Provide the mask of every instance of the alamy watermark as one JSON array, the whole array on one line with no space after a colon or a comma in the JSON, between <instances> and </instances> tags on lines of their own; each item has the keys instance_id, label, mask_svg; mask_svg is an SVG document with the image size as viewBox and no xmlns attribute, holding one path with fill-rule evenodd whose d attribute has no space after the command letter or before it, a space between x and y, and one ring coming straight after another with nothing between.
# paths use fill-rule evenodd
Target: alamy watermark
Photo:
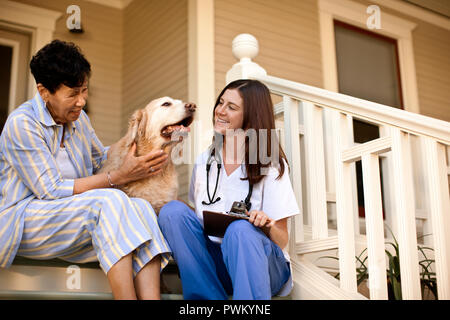
<instances>
[{"instance_id":1,"label":"alamy watermark","mask_svg":"<svg viewBox=\"0 0 450 320\"><path fill-rule=\"evenodd\" d=\"M66 288L70 290L80 290L81 288L81 270L79 266L75 265L70 265L66 270L66 274L70 274L69 275L66 280Z\"/></svg>"},{"instance_id":2,"label":"alamy watermark","mask_svg":"<svg viewBox=\"0 0 450 320\"><path fill-rule=\"evenodd\" d=\"M381 29L381 11L379 6L375 5L371 5L367 7L366 12L366 13L370 15L367 19L366 22L367 28L371 30L376 29Z\"/></svg>"},{"instance_id":3,"label":"alamy watermark","mask_svg":"<svg viewBox=\"0 0 450 320\"><path fill-rule=\"evenodd\" d=\"M69 30L74 31L81 30L81 10L79 6L77 5L71 5L67 7L66 12L66 13L70 15L67 19L66 21L66 25Z\"/></svg>"},{"instance_id":4,"label":"alamy watermark","mask_svg":"<svg viewBox=\"0 0 450 320\"><path fill-rule=\"evenodd\" d=\"M242 163L257 164L268 165L278 167L280 156L280 145L279 141L280 129L261 129L257 130L252 128L246 130L240 129L227 129L224 135L216 133L213 129L206 132L202 130L200 122L194 134L199 141L207 142L214 150L216 159L222 158L217 154L224 149L224 153L226 158L222 160L229 164ZM170 154L172 162L177 165L182 164L189 164L191 160L192 142L189 136L186 132L174 132L170 140L177 143L182 136L182 141L173 147ZM261 175L266 175L269 168L262 167ZM246 141L248 141L248 154L246 159ZM226 137L226 142L224 148L224 137ZM214 141L211 140L214 135Z\"/></svg>"}]
</instances>

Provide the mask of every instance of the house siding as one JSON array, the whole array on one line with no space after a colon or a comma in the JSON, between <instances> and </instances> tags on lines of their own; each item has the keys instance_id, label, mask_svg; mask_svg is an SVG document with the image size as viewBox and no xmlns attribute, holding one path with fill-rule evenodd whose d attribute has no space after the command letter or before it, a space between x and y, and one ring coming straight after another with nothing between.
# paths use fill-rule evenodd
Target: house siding
<instances>
[{"instance_id":1,"label":"house siding","mask_svg":"<svg viewBox=\"0 0 450 320\"><path fill-rule=\"evenodd\" d=\"M82 0L76 1L81 10L81 23L85 33L70 33L66 26L66 21L69 16L66 12L68 6L75 3L69 0L50 0L46 1L34 0L15 0L21 3L62 12L62 17L57 20L54 38L75 43L80 47L88 60L91 64L92 74L89 84L89 98L88 102L89 116L99 138L105 145L109 145L118 140L121 133L117 128L121 126L122 113L121 106L122 95L121 91L122 83L122 15L122 10L108 7Z\"/></svg>"},{"instance_id":2,"label":"house siding","mask_svg":"<svg viewBox=\"0 0 450 320\"><path fill-rule=\"evenodd\" d=\"M424 115L448 121L450 121L450 32L426 23L420 23L413 33L413 38L415 57L420 109L420 113Z\"/></svg>"},{"instance_id":3,"label":"house siding","mask_svg":"<svg viewBox=\"0 0 450 320\"><path fill-rule=\"evenodd\" d=\"M317 0L283 0L279 1L265 0L242 1L238 0L215 0L215 69L216 89L217 95L225 85L225 77L226 73L236 61L231 52L231 44L234 37L241 33L249 33L255 36L259 42L260 51L255 61L263 67L271 75L319 87L323 86L322 79L320 41Z\"/></svg>"},{"instance_id":4,"label":"house siding","mask_svg":"<svg viewBox=\"0 0 450 320\"><path fill-rule=\"evenodd\" d=\"M231 43L234 37L241 33L251 33L259 40L260 52L255 61L263 67L271 75L323 88L322 73L327 71L322 70L320 39L320 28L318 18L318 5L317 0L308 0L304 1L286 0L281 1L261 0L242 1L236 0L215 0L215 60L216 90L217 94L225 86L225 74L236 61L231 52ZM418 24L412 33L420 110L421 114L444 120L450 121L450 54L450 31L438 27L411 16L380 6L382 11L405 19ZM361 0L353 1L369 6L371 1Z\"/></svg>"}]
</instances>

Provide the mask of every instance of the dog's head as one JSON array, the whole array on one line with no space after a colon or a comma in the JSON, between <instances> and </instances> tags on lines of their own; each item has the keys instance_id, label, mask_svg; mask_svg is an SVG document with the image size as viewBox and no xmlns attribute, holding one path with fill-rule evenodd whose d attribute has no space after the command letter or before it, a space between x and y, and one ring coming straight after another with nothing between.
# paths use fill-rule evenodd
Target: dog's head
<instances>
[{"instance_id":1,"label":"dog's head","mask_svg":"<svg viewBox=\"0 0 450 320\"><path fill-rule=\"evenodd\" d=\"M180 100L173 99L169 97L163 97L152 101L144 108L135 111L130 120L127 141L127 145L131 146L134 141L139 145L144 140L151 144L155 148L161 148L181 141L180 136L190 131L189 126L193 121L196 108L196 105L192 103L185 103Z\"/></svg>"}]
</instances>

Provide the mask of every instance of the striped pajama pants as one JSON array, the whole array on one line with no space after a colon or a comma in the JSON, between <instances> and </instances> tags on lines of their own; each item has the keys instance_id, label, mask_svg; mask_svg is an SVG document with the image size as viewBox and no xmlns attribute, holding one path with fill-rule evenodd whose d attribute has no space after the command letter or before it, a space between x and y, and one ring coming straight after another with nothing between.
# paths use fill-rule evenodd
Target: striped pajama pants
<instances>
[{"instance_id":1,"label":"striped pajama pants","mask_svg":"<svg viewBox=\"0 0 450 320\"><path fill-rule=\"evenodd\" d=\"M159 228L156 215L152 207L147 201L137 198L130 198L122 191L115 189L95 189L80 194L65 198L53 200L32 200L25 210L25 219L23 235L17 255L34 259L46 259L59 258L66 261L77 263L93 262L98 260L103 271L107 273L112 266L125 255L132 253L132 264L134 276L150 261L157 255L161 254L161 270L167 265L170 255L170 250Z\"/></svg>"}]
</instances>

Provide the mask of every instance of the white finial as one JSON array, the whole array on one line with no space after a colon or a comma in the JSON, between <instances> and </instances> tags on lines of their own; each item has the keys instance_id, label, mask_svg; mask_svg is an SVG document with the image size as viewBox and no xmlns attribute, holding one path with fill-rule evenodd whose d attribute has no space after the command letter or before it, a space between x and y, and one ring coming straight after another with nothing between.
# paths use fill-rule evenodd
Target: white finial
<instances>
[{"instance_id":1,"label":"white finial","mask_svg":"<svg viewBox=\"0 0 450 320\"><path fill-rule=\"evenodd\" d=\"M265 76L267 75L266 71L260 66L256 63L251 60L258 55L259 49L258 41L253 35L249 34L241 34L236 36L232 42L232 54L240 61L233 65L231 69L227 72L226 77L226 83L239 79L246 79L258 77Z\"/></svg>"},{"instance_id":2,"label":"white finial","mask_svg":"<svg viewBox=\"0 0 450 320\"><path fill-rule=\"evenodd\" d=\"M233 39L232 44L232 52L235 57L241 61L247 61L252 59L256 57L259 51L258 40L254 36L250 34L245 33L237 36Z\"/></svg>"}]
</instances>

